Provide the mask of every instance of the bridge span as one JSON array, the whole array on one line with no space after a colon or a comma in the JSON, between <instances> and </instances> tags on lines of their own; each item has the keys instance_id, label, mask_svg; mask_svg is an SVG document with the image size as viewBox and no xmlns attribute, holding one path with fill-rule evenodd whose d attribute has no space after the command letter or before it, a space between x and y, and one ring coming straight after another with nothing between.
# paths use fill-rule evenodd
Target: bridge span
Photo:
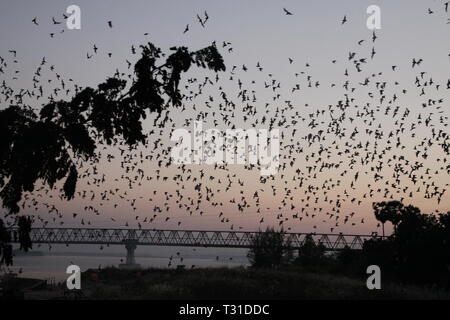
<instances>
[{"instance_id":1,"label":"bridge span","mask_svg":"<svg viewBox=\"0 0 450 320\"><path fill-rule=\"evenodd\" d=\"M134 255L137 245L160 246L214 247L233 248L250 248L254 238L259 232L239 231L215 231L193 230L172 230L150 229L118 229L96 228L32 228L31 233L32 243L67 244L125 245L127 252L126 266L136 265ZM360 250L366 240L380 237L375 233L371 235L310 233L285 233L285 240L289 242L293 249L299 249L306 240L310 239L317 245L321 244L329 251L337 251L347 248L355 250ZM17 242L17 234L13 230L12 241Z\"/></svg>"}]
</instances>

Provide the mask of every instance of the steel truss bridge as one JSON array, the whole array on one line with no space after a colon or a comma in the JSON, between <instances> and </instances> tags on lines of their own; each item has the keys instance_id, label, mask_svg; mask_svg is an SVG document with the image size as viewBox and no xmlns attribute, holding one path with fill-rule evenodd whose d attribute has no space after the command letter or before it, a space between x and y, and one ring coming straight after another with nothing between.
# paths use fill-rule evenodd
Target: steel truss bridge
<instances>
[{"instance_id":1,"label":"steel truss bridge","mask_svg":"<svg viewBox=\"0 0 450 320\"><path fill-rule=\"evenodd\" d=\"M260 232L234 231L213 231L191 230L168 230L146 229L114 229L92 228L33 228L30 235L33 244L85 244L108 245L125 245L127 252L127 266L135 265L134 252L137 245L160 246L216 247L231 248L251 248L253 240ZM378 234L366 235L344 234L296 233L284 233L285 241L290 243L291 249L299 249L307 240L312 241L317 245L322 245L327 251L337 251L347 248L355 250L361 250L365 240L379 238ZM12 242L18 242L17 232L12 231Z\"/></svg>"}]
</instances>

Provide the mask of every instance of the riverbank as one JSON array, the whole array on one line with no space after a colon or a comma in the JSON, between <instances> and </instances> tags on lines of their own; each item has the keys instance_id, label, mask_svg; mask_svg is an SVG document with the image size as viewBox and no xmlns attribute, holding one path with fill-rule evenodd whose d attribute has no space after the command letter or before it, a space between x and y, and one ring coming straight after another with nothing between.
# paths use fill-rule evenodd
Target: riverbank
<instances>
[{"instance_id":1,"label":"riverbank","mask_svg":"<svg viewBox=\"0 0 450 320\"><path fill-rule=\"evenodd\" d=\"M299 272L298 270L258 270L240 267L242 268L220 268L184 269L175 270L168 269L124 270L113 268L108 268L100 270L89 270L83 273L82 279L83 293L86 299L205 299L209 300L246 299L450 299L450 293L437 289L433 289L389 283L383 283L381 290L367 290L365 279L355 279L337 275L318 273Z\"/></svg>"},{"instance_id":2,"label":"riverbank","mask_svg":"<svg viewBox=\"0 0 450 320\"><path fill-rule=\"evenodd\" d=\"M102 300L129 299L174 300L180 299L199 300L269 299L282 300L337 299L347 300L370 299L380 299L384 300L397 299L450 299L450 292L435 288L426 288L415 286L383 282L381 290L368 290L364 279L349 278L344 276L319 273L301 272L297 270L257 270L243 267L233 268L166 269L158 268L153 268L138 270L124 270L117 268L111 267L102 269L90 269L82 273L82 290L68 291L64 281L57 285L25 290L22 297L29 300L42 299L48 300L75 299Z\"/></svg>"}]
</instances>

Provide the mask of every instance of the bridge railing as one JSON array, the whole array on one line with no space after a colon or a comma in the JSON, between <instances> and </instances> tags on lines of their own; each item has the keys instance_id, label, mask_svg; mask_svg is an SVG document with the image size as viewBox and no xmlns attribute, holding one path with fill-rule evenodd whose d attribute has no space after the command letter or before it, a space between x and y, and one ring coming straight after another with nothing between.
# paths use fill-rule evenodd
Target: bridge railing
<instances>
[{"instance_id":1,"label":"bridge railing","mask_svg":"<svg viewBox=\"0 0 450 320\"><path fill-rule=\"evenodd\" d=\"M107 244L112 245L123 244L127 241L132 240L138 245L173 246L210 247L249 248L252 246L252 240L259 232L235 231L214 231L192 230L168 230L146 229L113 229L91 228L34 228L31 232L31 239L33 243L85 244ZM347 247L351 249L362 249L364 241L375 238L379 238L378 234L366 235L339 234L302 233L286 233L285 236L290 243L293 249L299 249L307 239L313 240L316 245L321 244L328 250L340 250ZM17 241L13 236L13 241Z\"/></svg>"}]
</instances>

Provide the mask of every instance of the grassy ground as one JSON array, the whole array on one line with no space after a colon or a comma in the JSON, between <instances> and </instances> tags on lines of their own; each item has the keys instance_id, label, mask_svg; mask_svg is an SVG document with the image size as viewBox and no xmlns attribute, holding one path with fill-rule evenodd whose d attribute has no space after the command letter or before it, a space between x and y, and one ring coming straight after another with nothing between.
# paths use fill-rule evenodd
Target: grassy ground
<instances>
[{"instance_id":1,"label":"grassy ground","mask_svg":"<svg viewBox=\"0 0 450 320\"><path fill-rule=\"evenodd\" d=\"M149 269L137 271L123 270L115 268L109 268L100 270L88 270L83 274L82 283L84 297L90 299L252 299L450 299L450 293L434 289L383 283L381 290L368 290L364 279L353 279L341 276L303 272L296 270L257 270L241 268L220 268L185 270Z\"/></svg>"}]
</instances>

